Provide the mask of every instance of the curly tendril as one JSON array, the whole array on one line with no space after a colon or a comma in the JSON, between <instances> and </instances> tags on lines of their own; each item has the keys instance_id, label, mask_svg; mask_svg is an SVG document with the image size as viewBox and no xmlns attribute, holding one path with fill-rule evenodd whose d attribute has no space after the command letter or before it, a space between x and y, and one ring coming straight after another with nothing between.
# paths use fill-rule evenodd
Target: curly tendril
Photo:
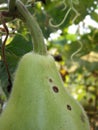
<instances>
[{"instance_id":1,"label":"curly tendril","mask_svg":"<svg viewBox=\"0 0 98 130\"><path fill-rule=\"evenodd\" d=\"M71 61L74 62L75 62L74 57L82 50L83 46L82 42L80 41L77 42L81 45L80 46L71 56Z\"/></svg>"},{"instance_id":2,"label":"curly tendril","mask_svg":"<svg viewBox=\"0 0 98 130\"><path fill-rule=\"evenodd\" d=\"M53 19L52 17L49 21L49 25L56 28L57 27L61 26L64 22L66 19L68 15L71 10L70 8L69 8L63 19L60 23L55 25L53 24L52 23Z\"/></svg>"},{"instance_id":3,"label":"curly tendril","mask_svg":"<svg viewBox=\"0 0 98 130\"><path fill-rule=\"evenodd\" d=\"M80 14L79 13L74 7L73 5L75 4L75 5L79 4L79 0L74 0L76 1L72 0L68 0L68 4L67 5L66 0L63 0L64 9L63 7L62 11L65 11L68 5L70 6L68 10L65 14L64 18L63 19L60 23L55 25L52 23L53 19L52 17L49 21L49 25L56 28L62 25L65 21L67 17L71 10L73 10L75 12L75 16L73 20L72 21L72 25L74 23L77 18Z\"/></svg>"}]
</instances>

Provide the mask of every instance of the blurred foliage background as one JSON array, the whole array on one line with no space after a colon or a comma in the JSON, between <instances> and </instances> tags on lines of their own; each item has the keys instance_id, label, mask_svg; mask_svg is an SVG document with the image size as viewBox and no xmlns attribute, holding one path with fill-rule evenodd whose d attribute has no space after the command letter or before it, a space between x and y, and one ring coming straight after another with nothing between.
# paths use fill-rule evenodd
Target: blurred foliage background
<instances>
[{"instance_id":1,"label":"blurred foliage background","mask_svg":"<svg viewBox=\"0 0 98 130\"><path fill-rule=\"evenodd\" d=\"M48 50L48 54L49 53L55 58L56 64L64 82L65 86L75 99L79 101L83 106L87 113L91 124L91 130L98 130L98 0L42 0L34 2L31 0L22 0L25 4L30 12L34 15L40 26L41 27ZM11 76L13 82L15 71L18 63L21 57L26 53L33 50L31 49L33 48L30 34L26 26L23 22L18 19L16 19L7 23L9 31L9 36L6 45L5 49L7 61ZM5 37L5 32L1 23L0 28L0 106L0 112L4 104L7 100L10 94L7 89L8 85L8 77L5 66L2 60L1 56L2 50L1 51L2 42ZM4 0L2 4L0 1L0 10L7 9L7 4Z\"/></svg>"}]
</instances>

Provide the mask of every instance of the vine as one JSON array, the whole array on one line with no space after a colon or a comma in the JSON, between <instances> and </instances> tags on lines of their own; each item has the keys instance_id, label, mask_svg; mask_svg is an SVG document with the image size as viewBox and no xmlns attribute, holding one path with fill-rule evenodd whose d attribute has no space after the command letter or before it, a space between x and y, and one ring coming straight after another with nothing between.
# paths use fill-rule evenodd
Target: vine
<instances>
[{"instance_id":1,"label":"vine","mask_svg":"<svg viewBox=\"0 0 98 130\"><path fill-rule=\"evenodd\" d=\"M7 92L10 93L12 86L11 77L9 69L6 58L5 51L5 45L8 38L9 32L8 28L7 27L3 18L2 13L0 13L0 18L3 26L6 33L4 41L3 40L1 48L2 50L2 59L6 68L7 73L8 77L8 81Z\"/></svg>"}]
</instances>

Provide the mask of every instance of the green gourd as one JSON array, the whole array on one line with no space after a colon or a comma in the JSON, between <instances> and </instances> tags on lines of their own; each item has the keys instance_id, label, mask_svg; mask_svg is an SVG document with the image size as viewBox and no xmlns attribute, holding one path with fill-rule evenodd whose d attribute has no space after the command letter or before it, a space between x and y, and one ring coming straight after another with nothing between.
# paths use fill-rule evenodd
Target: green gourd
<instances>
[{"instance_id":1,"label":"green gourd","mask_svg":"<svg viewBox=\"0 0 98 130\"><path fill-rule=\"evenodd\" d=\"M77 101L70 96L63 84L63 82L60 76L56 67L54 59L50 55L46 54L45 55L39 54L43 52L41 51L40 53L36 53L36 51L25 54L20 61L17 69L15 74L15 78L13 84L13 88L8 102L6 107L2 113L0 117L0 130L89 130L89 123L86 115L83 109ZM17 7L19 3L17 0Z\"/></svg>"},{"instance_id":2,"label":"green gourd","mask_svg":"<svg viewBox=\"0 0 98 130\"><path fill-rule=\"evenodd\" d=\"M13 87L12 93L6 108L1 116L0 121L0 130L89 130L89 126L87 118L82 108L69 94L63 85L63 83L59 74L56 67L54 60L51 56L47 55L48 56L42 56L38 54L34 53L28 53L22 58L17 69Z\"/></svg>"}]
</instances>

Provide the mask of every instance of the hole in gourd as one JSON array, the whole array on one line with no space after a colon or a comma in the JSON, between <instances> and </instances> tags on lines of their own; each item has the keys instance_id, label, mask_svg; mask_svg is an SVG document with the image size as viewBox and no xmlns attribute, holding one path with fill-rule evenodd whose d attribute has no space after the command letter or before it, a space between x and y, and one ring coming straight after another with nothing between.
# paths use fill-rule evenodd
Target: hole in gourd
<instances>
[{"instance_id":1,"label":"hole in gourd","mask_svg":"<svg viewBox=\"0 0 98 130\"><path fill-rule=\"evenodd\" d=\"M57 92L58 94L59 90L57 86L53 86L53 90L56 94Z\"/></svg>"},{"instance_id":2,"label":"hole in gourd","mask_svg":"<svg viewBox=\"0 0 98 130\"><path fill-rule=\"evenodd\" d=\"M71 106L67 104L67 109L71 111L72 110Z\"/></svg>"}]
</instances>

